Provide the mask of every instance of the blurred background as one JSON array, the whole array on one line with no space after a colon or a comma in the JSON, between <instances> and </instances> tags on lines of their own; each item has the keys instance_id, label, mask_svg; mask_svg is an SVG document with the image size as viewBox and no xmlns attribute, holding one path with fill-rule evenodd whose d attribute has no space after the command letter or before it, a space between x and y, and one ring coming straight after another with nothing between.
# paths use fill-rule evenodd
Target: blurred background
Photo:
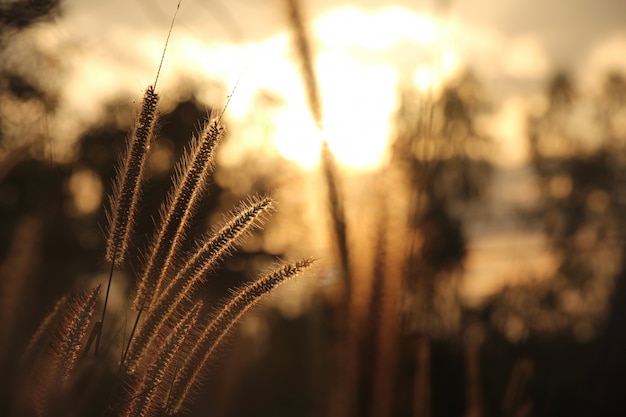
<instances>
[{"instance_id":1,"label":"blurred background","mask_svg":"<svg viewBox=\"0 0 626 417\"><path fill-rule=\"evenodd\" d=\"M564 416L626 415L626 267L624 256L626 189L626 3L617 0L491 1L402 1L184 0L180 6L158 78L161 117L158 140L151 152L134 264L115 276L111 312L123 324L140 262L176 163L204 118L223 111L227 137L220 149L213 181L190 233L190 243L246 196L271 191L280 205L263 230L250 237L209 284L215 301L277 260L309 256L319 257L317 269L281 289L246 318L216 362L193 414L223 416ZM0 368L11 382L14 361L43 316L64 293L106 282L108 267L104 259L107 199L118 159L145 88L154 82L177 1L0 0ZM13 390L8 381L2 384L2 411L7 409ZM324 142L333 154L331 177L322 157ZM317 96L319 116L311 98Z\"/></svg>"}]
</instances>

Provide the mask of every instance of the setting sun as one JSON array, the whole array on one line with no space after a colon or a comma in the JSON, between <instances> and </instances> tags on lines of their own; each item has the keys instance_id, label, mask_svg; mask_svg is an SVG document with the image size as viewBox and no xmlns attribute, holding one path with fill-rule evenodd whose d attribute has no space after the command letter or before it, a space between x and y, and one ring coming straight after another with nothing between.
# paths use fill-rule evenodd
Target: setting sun
<instances>
[{"instance_id":1,"label":"setting sun","mask_svg":"<svg viewBox=\"0 0 626 417\"><path fill-rule=\"evenodd\" d=\"M397 106L398 73L407 69L395 67L379 55L401 43L408 43L421 53L432 54L436 37L436 24L434 20L404 8L393 7L373 14L356 9L340 9L321 17L313 24L314 36L317 40L316 73L319 83L323 112L323 133L317 135L309 131L313 125L298 111L306 111L302 105L283 111L281 118L284 127L277 127L276 144L281 155L304 166L315 164L322 137L327 140L335 156L344 166L357 169L371 169L380 165L385 159L389 140L391 118ZM432 87L442 81L443 75L427 61L420 67L429 69L430 79L416 79L419 86ZM454 55L446 49L445 62L446 70L455 65ZM293 96L294 90L281 88L282 95ZM288 98L288 102L299 102Z\"/></svg>"},{"instance_id":2,"label":"setting sun","mask_svg":"<svg viewBox=\"0 0 626 417\"><path fill-rule=\"evenodd\" d=\"M383 158L389 135L389 120L395 104L396 74L390 67L380 64L367 66L360 64L345 53L337 52L321 53L318 61L320 82L324 109L324 134L333 152L340 161L347 166L355 168L366 168L378 166Z\"/></svg>"}]
</instances>

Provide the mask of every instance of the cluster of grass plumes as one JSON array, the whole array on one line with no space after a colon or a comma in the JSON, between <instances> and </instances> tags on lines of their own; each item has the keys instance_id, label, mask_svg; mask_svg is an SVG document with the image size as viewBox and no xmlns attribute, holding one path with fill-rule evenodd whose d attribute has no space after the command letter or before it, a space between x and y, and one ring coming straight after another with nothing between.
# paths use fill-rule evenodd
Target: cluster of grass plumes
<instances>
[{"instance_id":1,"label":"cluster of grass plumes","mask_svg":"<svg viewBox=\"0 0 626 417\"><path fill-rule=\"evenodd\" d=\"M222 114L207 121L177 164L172 187L161 207L159 220L144 256L145 261L137 280L137 292L132 304L137 314L129 339L122 343L116 376L103 377L107 359L100 353L111 286L115 269L126 267L137 240L133 230L140 213L140 201L145 181L145 172L151 146L156 139L157 109L159 98L155 90L156 82L146 90L136 126L128 137L126 152L120 162L107 216L109 224L105 258L112 265L99 321L93 320L101 291L101 285L77 295L63 297L43 322L26 350L21 368L21 394L15 409L20 415L59 416L91 414L133 416L179 415L185 411L200 387L213 354L229 332L248 309L273 289L310 266L313 260L307 259L281 266L244 287L232 290L232 295L216 308L206 303L200 293L202 285L240 241L260 225L275 203L270 196L252 197L241 203L227 216L221 225L200 239L193 251L189 252L188 232L201 199L205 196L214 164L214 153L223 136Z\"/></svg>"},{"instance_id":2,"label":"cluster of grass plumes","mask_svg":"<svg viewBox=\"0 0 626 417\"><path fill-rule=\"evenodd\" d=\"M140 199L144 181L144 165L155 137L158 96L150 86L144 97L137 126L129 136L126 157L121 159L108 214L109 224L106 259L112 264L101 319L96 322L94 316L101 291L101 285L77 295L63 297L43 322L25 352L22 369L23 396L17 409L21 413L48 416L82 413L71 404L86 404L90 402L85 393L93 394L93 390L81 391L80 387L92 371L99 378L88 384L103 383L97 395L110 392L102 414L132 416L171 415L183 413L199 390L211 359L225 337L248 309L274 288L293 277L311 265L310 259L285 264L247 285L233 290L230 298L222 301L217 308L206 303L199 291L223 258L234 250L235 246L261 224L275 204L270 196L249 197L226 215L221 225L201 238L192 251L187 251L189 237L185 234L192 223L199 199L205 194L214 164L214 152L223 134L221 115L207 121L177 165L171 189L160 210L160 220L145 254L145 263L137 281L137 295L132 303L138 315L129 340L122 345L116 378L102 378L92 363L101 362L100 370L106 368L104 355L98 353L105 324L107 302L115 268L124 267L136 239L133 232L134 219L139 215Z\"/></svg>"}]
</instances>

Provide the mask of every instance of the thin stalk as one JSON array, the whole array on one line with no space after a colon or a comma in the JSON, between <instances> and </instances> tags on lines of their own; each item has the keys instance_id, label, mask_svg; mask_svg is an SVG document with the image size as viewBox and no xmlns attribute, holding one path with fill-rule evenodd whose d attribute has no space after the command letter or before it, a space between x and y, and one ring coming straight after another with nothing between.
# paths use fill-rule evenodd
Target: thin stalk
<instances>
[{"instance_id":1,"label":"thin stalk","mask_svg":"<svg viewBox=\"0 0 626 417\"><path fill-rule=\"evenodd\" d=\"M144 311L144 306L142 305L138 312L137 316L129 337L128 343L124 352L120 366L120 373L124 369L124 365L130 348L134 338L142 312Z\"/></svg>"},{"instance_id":2,"label":"thin stalk","mask_svg":"<svg viewBox=\"0 0 626 417\"><path fill-rule=\"evenodd\" d=\"M97 357L99 353L100 342L101 340L101 336L103 332L104 324L110 291L112 280L115 264L115 258L116 254L114 252L113 257L111 264L110 272L106 292L102 314L101 319L99 322L99 327L97 331L96 341L95 348L95 356Z\"/></svg>"}]
</instances>

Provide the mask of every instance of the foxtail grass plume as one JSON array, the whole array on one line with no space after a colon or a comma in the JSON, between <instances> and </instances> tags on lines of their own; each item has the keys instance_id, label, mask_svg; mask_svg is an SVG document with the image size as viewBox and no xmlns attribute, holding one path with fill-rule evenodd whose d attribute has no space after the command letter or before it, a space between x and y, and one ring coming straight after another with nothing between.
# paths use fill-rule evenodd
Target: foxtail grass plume
<instances>
[{"instance_id":1,"label":"foxtail grass plume","mask_svg":"<svg viewBox=\"0 0 626 417\"><path fill-rule=\"evenodd\" d=\"M140 116L137 124L130 138L126 156L118 173L113 194L110 200L110 210L107 215L109 219L109 235L107 243L106 260L115 265L121 265L126 257L138 208L144 174L144 170L150 145L153 139L158 97L151 85L144 94Z\"/></svg>"}]
</instances>

